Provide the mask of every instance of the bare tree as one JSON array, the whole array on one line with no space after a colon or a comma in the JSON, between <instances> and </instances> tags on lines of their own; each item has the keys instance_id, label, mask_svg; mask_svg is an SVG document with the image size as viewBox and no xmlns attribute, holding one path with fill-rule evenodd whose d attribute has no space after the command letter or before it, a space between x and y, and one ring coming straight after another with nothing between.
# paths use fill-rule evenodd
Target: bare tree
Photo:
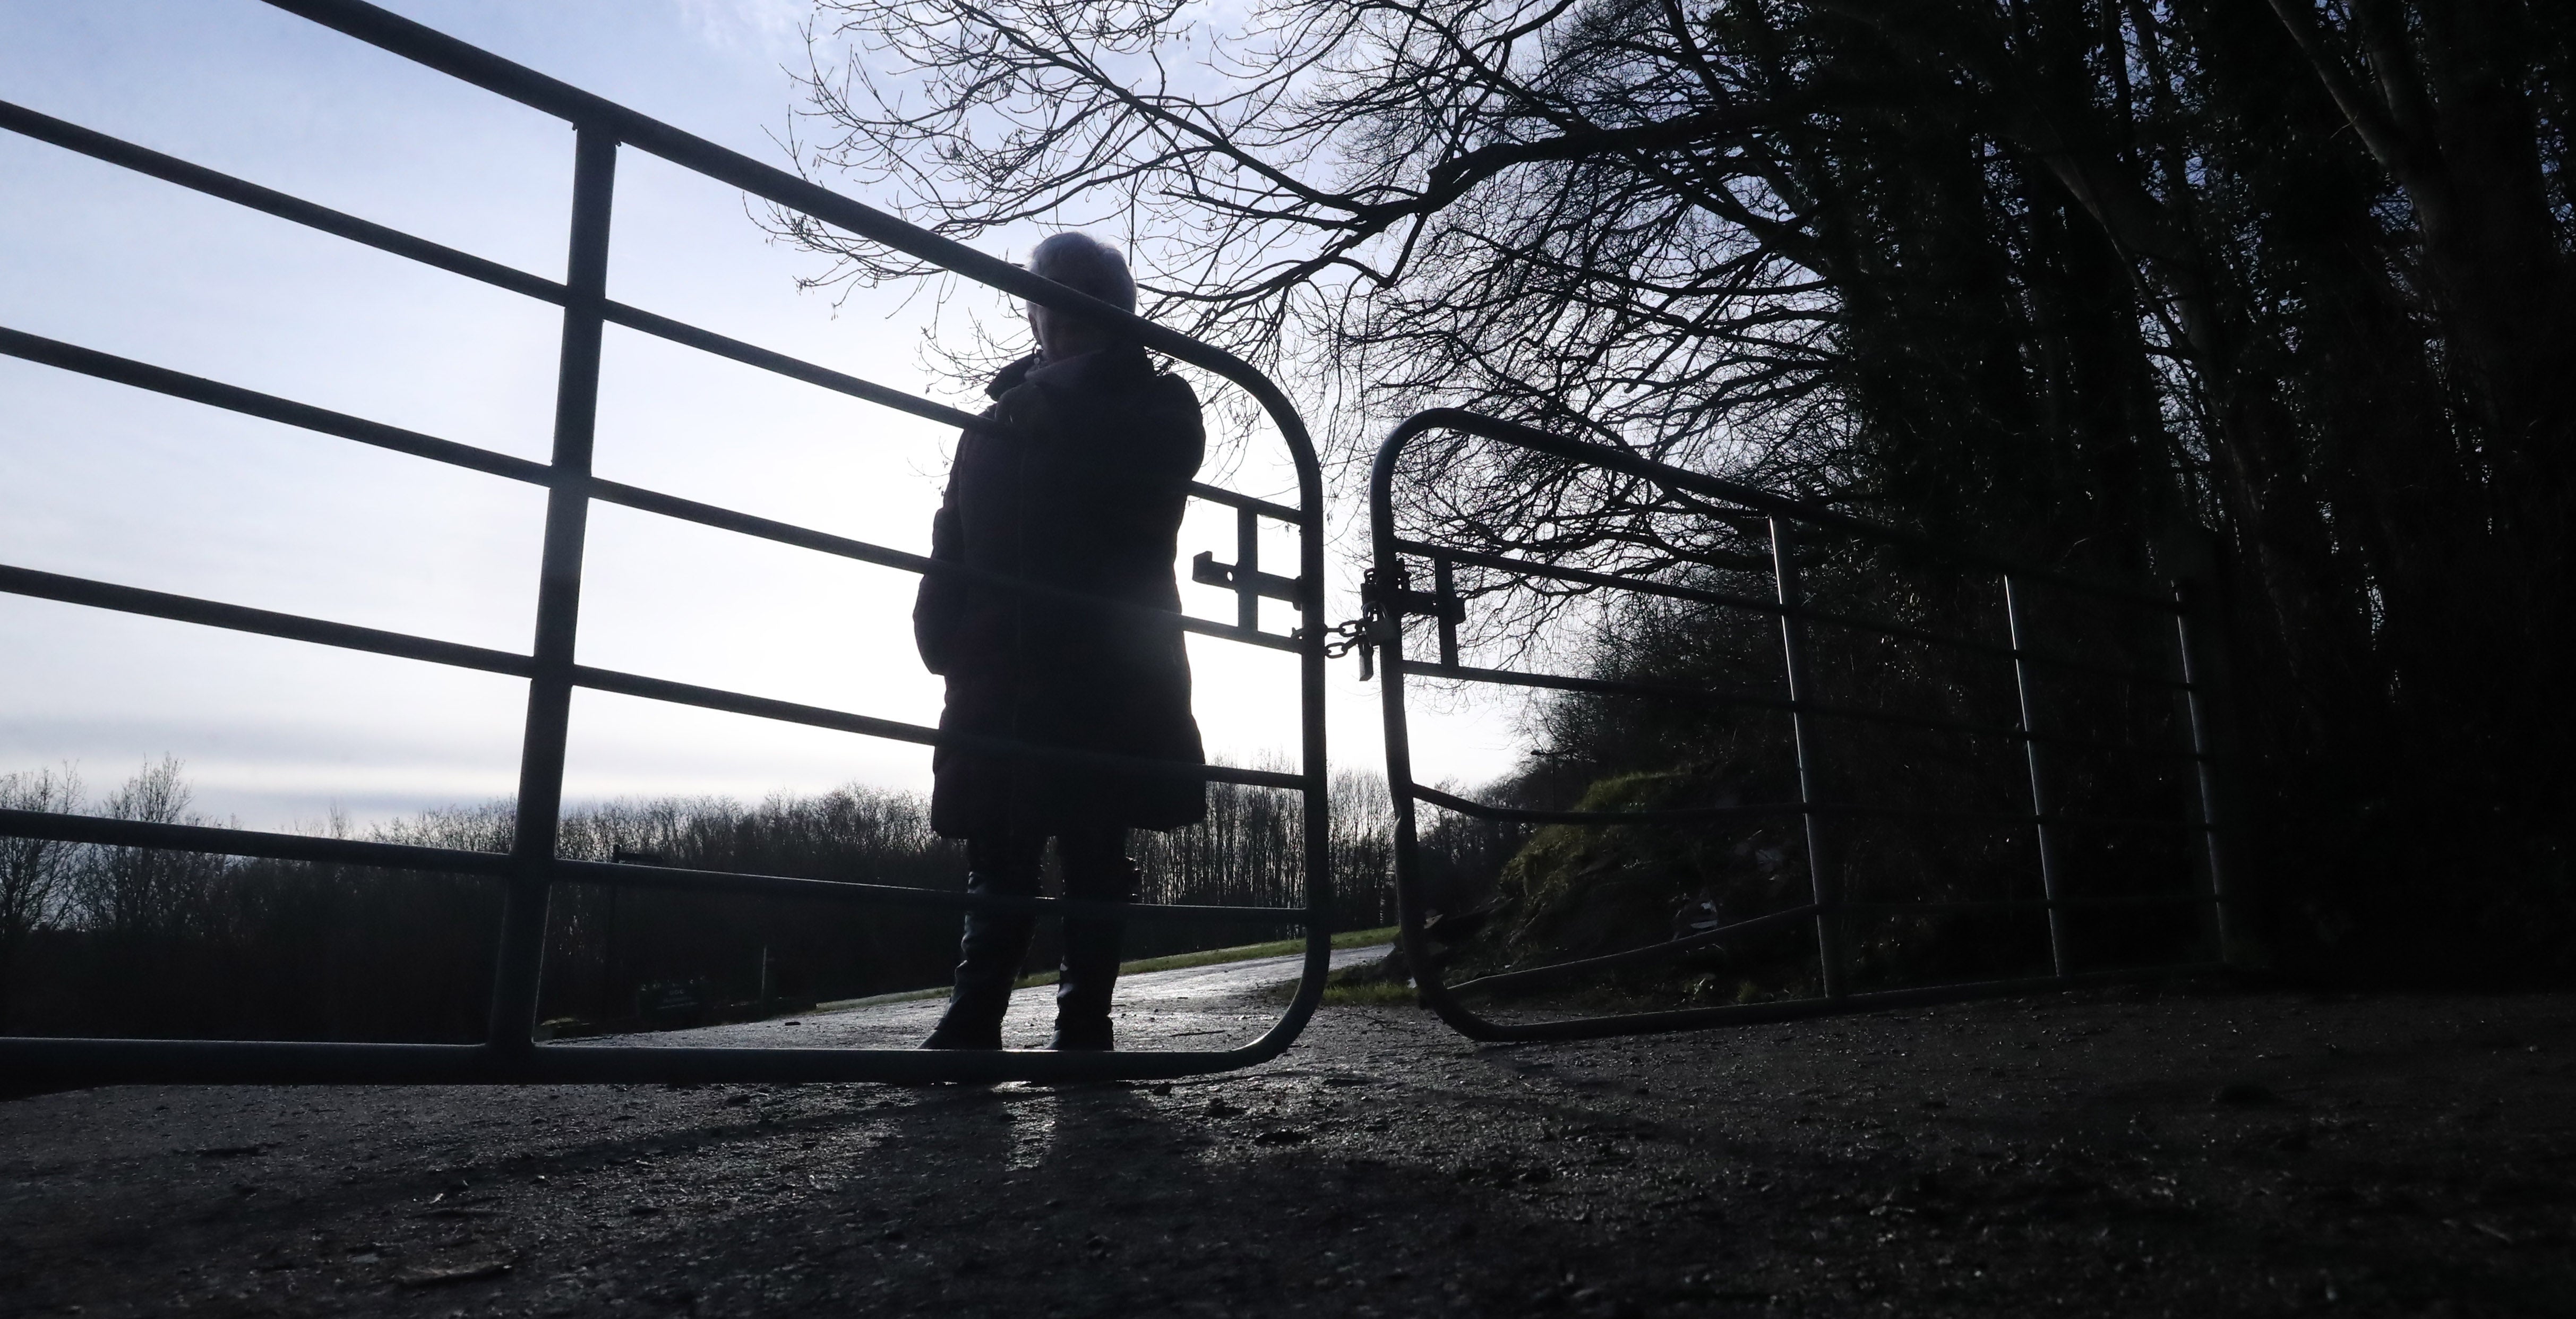
<instances>
[{"instance_id":1,"label":"bare tree","mask_svg":"<svg viewBox=\"0 0 2576 1319\"><path fill-rule=\"evenodd\" d=\"M68 910L77 924L88 929L124 935L177 936L203 917L210 888L226 869L221 858L142 847L85 848L65 887ZM182 762L167 757L140 770L100 802L100 813L112 819L153 824L207 824L213 821L189 810L192 793L182 776Z\"/></svg>"},{"instance_id":2,"label":"bare tree","mask_svg":"<svg viewBox=\"0 0 2576 1319\"><path fill-rule=\"evenodd\" d=\"M8 1027L11 989L22 948L33 934L61 917L76 850L74 845L43 838L0 836L0 1030ZM59 771L49 769L0 775L0 809L76 814L83 805L83 790L76 772L68 766Z\"/></svg>"},{"instance_id":3,"label":"bare tree","mask_svg":"<svg viewBox=\"0 0 2576 1319\"><path fill-rule=\"evenodd\" d=\"M811 76L805 166L862 178L934 229L964 236L1024 220L1103 217L1130 230L1144 274L1147 312L1274 365L1315 398L1354 449L1389 408L1448 401L1630 443L1686 464L1763 467L1790 483L1831 483L1828 470L1800 465L1817 447L1784 443L1840 424L1819 368L1834 307L1826 286L1786 245L1766 245L1740 222L1778 206L1763 162L1733 148L1783 112L1714 103L1652 6L1439 3L1270 5L1241 33L1204 28L1192 7L1170 3L930 3L827 3ZM1552 526L1560 546L1623 547L1637 571L1676 561L1737 562L1727 529L1655 517L1670 501L1623 479L1568 479L1547 462L1452 443L1427 449L1428 463L1474 477L1444 490L1525 492L1518 505L1423 508L1422 518L1477 525L1525 543L1532 527ZM789 219L789 236L841 259L818 283L869 282L925 273L908 260Z\"/></svg>"}]
</instances>

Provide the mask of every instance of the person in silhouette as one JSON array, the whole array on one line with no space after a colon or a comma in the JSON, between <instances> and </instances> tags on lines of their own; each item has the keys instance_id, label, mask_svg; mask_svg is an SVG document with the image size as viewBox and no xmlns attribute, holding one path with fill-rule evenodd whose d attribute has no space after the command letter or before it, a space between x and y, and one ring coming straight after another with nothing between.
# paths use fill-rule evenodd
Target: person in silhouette
<instances>
[{"instance_id":1,"label":"person in silhouette","mask_svg":"<svg viewBox=\"0 0 2576 1319\"><path fill-rule=\"evenodd\" d=\"M926 573L913 617L923 663L947 682L942 732L1174 763L1183 773L1010 753L996 746L942 745L935 755L931 827L967 843L970 893L1035 895L1047 839L1054 839L1067 898L1124 903L1136 895L1137 868L1124 853L1130 828L1169 830L1204 818L1203 745L1194 719L1174 568L1178 524L1205 445L1200 403L1187 383L1155 366L1141 345L1105 326L1030 304L1037 351L1001 370L986 389L994 403L962 434L932 536L932 558L1087 598L1022 591L960 575ZM981 909L968 912L950 1001L925 1049L996 1049L1009 996L1035 928L1032 913ZM1113 1048L1109 1008L1119 960L1122 921L1091 915L1065 917L1053 1049ZM1123 257L1101 242L1067 231L1039 243L1030 271L1128 311L1136 289Z\"/></svg>"}]
</instances>

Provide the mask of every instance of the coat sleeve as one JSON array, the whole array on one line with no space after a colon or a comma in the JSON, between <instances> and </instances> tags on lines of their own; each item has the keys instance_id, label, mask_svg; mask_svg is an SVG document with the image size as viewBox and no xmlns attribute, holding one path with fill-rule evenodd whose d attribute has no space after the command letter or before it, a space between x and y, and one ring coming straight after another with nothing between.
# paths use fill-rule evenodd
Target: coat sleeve
<instances>
[{"instance_id":1,"label":"coat sleeve","mask_svg":"<svg viewBox=\"0 0 2576 1319\"><path fill-rule=\"evenodd\" d=\"M964 610L967 582L945 574L925 574L918 588L912 617L917 649L926 669L936 676L948 673L953 657L953 639ZM932 520L931 557L935 562L962 562L964 558L956 502L956 481L953 472L941 506Z\"/></svg>"}]
</instances>

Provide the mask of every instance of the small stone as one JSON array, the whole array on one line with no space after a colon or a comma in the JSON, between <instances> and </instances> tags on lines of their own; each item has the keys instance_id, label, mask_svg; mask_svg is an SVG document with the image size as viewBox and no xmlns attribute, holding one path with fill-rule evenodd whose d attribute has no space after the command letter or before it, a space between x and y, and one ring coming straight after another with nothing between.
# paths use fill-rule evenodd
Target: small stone
<instances>
[{"instance_id":1,"label":"small stone","mask_svg":"<svg viewBox=\"0 0 2576 1319\"><path fill-rule=\"evenodd\" d=\"M2279 1097L2267 1087L2253 1082L2234 1082L2221 1087L2212 1094L2211 1103L2218 1106L2261 1106L2279 1103Z\"/></svg>"}]
</instances>

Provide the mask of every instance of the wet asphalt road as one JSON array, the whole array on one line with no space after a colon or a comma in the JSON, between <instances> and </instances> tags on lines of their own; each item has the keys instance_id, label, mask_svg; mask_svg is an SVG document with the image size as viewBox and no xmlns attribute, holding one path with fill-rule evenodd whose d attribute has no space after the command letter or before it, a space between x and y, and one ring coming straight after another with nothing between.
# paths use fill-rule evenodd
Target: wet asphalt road
<instances>
[{"instance_id":1,"label":"wet asphalt road","mask_svg":"<svg viewBox=\"0 0 2576 1319\"><path fill-rule=\"evenodd\" d=\"M1206 1050L1248 1042L1268 1027L1280 1008L1264 991L1293 982L1298 977L1302 954L1127 976L1120 981L1116 996L1118 1042L1121 1048ZM925 999L818 1012L760 1022L602 1039L621 1044L908 1048L930 1033L945 1000ZM1053 987L1041 986L1016 991L1003 1031L1007 1047L1042 1048L1051 1033ZM1332 965L1337 968L1384 956L1382 946L1334 950Z\"/></svg>"},{"instance_id":2,"label":"wet asphalt road","mask_svg":"<svg viewBox=\"0 0 2576 1319\"><path fill-rule=\"evenodd\" d=\"M1137 1086L123 1087L0 1102L0 1314L550 1316L1663 1315L2214 1315L2561 1316L2576 1314L2576 995L2321 997L2200 989L1988 1002L1819 1022L1554 1046L1478 1047L1414 1009L1329 1008L1281 1060L1228 1076ZM1137 986L1130 1032L1256 1029L1277 1004L1249 969ZM937 1005L902 1004L732 1032L915 1032Z\"/></svg>"}]
</instances>

